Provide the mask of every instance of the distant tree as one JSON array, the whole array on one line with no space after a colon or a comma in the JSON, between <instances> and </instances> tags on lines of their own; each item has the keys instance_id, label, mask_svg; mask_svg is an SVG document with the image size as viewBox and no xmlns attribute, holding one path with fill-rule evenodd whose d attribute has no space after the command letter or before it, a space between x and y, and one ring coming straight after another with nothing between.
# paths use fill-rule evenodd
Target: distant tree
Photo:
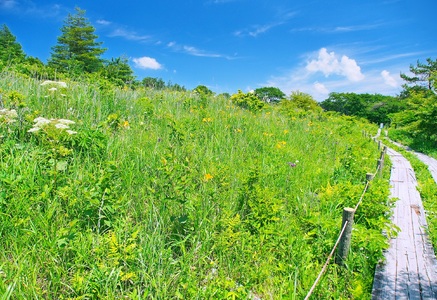
<instances>
[{"instance_id":1,"label":"distant tree","mask_svg":"<svg viewBox=\"0 0 437 300\"><path fill-rule=\"evenodd\" d=\"M85 10L75 7L76 13L73 15L69 14L61 30L62 34L58 38L58 44L51 48L53 51L49 60L49 65L59 71L77 75L82 72L86 72L90 73L98 71L103 67L103 60L99 57L107 50L100 47L102 43L94 41L99 37L94 34L95 29L85 17Z\"/></svg>"},{"instance_id":2,"label":"distant tree","mask_svg":"<svg viewBox=\"0 0 437 300\"><path fill-rule=\"evenodd\" d=\"M406 103L406 109L393 115L393 122L396 127L412 138L416 144L427 143L431 142L431 147L435 148L437 145L437 92L437 60L433 60L428 57L426 65L418 62L416 67L410 66L410 70L415 76L411 77L401 73L401 78L405 80L404 88L400 96L402 101Z\"/></svg>"},{"instance_id":3,"label":"distant tree","mask_svg":"<svg viewBox=\"0 0 437 300\"><path fill-rule=\"evenodd\" d=\"M21 45L16 41L16 37L14 36L6 25L3 25L0 30L0 61L4 64L12 63L13 64L24 61L25 57L25 54L23 50Z\"/></svg>"},{"instance_id":4,"label":"distant tree","mask_svg":"<svg viewBox=\"0 0 437 300\"><path fill-rule=\"evenodd\" d=\"M128 63L128 59L125 57L119 57L117 58L113 58L105 63L102 74L110 81L118 85L122 86L131 83L135 78L133 71Z\"/></svg>"},{"instance_id":5,"label":"distant tree","mask_svg":"<svg viewBox=\"0 0 437 300\"><path fill-rule=\"evenodd\" d=\"M206 96L210 96L214 94L209 88L203 85L198 85L193 91L198 93L199 95Z\"/></svg>"},{"instance_id":6,"label":"distant tree","mask_svg":"<svg viewBox=\"0 0 437 300\"><path fill-rule=\"evenodd\" d=\"M379 94L372 94L364 93L366 94L346 93L331 93L328 98L320 103L320 106L327 111L335 111L347 115L365 118L372 122L379 124L379 123L390 124L390 115L405 109L406 105L405 102L400 101L397 97L387 96Z\"/></svg>"},{"instance_id":7,"label":"distant tree","mask_svg":"<svg viewBox=\"0 0 437 300\"><path fill-rule=\"evenodd\" d=\"M309 94L298 91L294 91L290 94L289 99L296 108L306 111L321 111L321 108L316 100L310 95Z\"/></svg>"},{"instance_id":8,"label":"distant tree","mask_svg":"<svg viewBox=\"0 0 437 300\"><path fill-rule=\"evenodd\" d=\"M218 96L222 97L226 99L229 99L231 96L229 93L225 92L218 95Z\"/></svg>"},{"instance_id":9,"label":"distant tree","mask_svg":"<svg viewBox=\"0 0 437 300\"><path fill-rule=\"evenodd\" d=\"M231 99L232 103L233 103L238 106L255 112L261 110L266 106L265 102L261 101L253 92L245 93L244 93L240 90L239 89L238 93L232 95L230 99Z\"/></svg>"},{"instance_id":10,"label":"distant tree","mask_svg":"<svg viewBox=\"0 0 437 300\"><path fill-rule=\"evenodd\" d=\"M185 87L180 85L176 83L172 84L174 83L169 82L167 85L167 89L169 89L173 91L178 91L182 92L187 90L186 89Z\"/></svg>"},{"instance_id":11,"label":"distant tree","mask_svg":"<svg viewBox=\"0 0 437 300\"><path fill-rule=\"evenodd\" d=\"M149 88L160 90L164 89L166 86L165 82L160 78L146 77L141 81L141 82L144 87Z\"/></svg>"},{"instance_id":12,"label":"distant tree","mask_svg":"<svg viewBox=\"0 0 437 300\"><path fill-rule=\"evenodd\" d=\"M437 74L437 60L432 60L431 58L427 58L425 63L420 63L418 60L416 66L410 65L410 72L414 74L414 76L409 76L401 72L401 78L406 81L404 88L407 91L411 90L411 88L416 91L421 88L429 91L436 92L435 82L436 78L435 74Z\"/></svg>"},{"instance_id":13,"label":"distant tree","mask_svg":"<svg viewBox=\"0 0 437 300\"><path fill-rule=\"evenodd\" d=\"M265 87L261 88L258 88L254 90L255 95L261 100L268 103L276 103L284 99L285 99L286 95L278 88L274 87Z\"/></svg>"},{"instance_id":14,"label":"distant tree","mask_svg":"<svg viewBox=\"0 0 437 300\"><path fill-rule=\"evenodd\" d=\"M367 106L369 101L369 97L354 93L334 93L329 93L329 97L320 104L323 109L330 111L336 111L343 114L351 116L355 116L364 117Z\"/></svg>"}]
</instances>

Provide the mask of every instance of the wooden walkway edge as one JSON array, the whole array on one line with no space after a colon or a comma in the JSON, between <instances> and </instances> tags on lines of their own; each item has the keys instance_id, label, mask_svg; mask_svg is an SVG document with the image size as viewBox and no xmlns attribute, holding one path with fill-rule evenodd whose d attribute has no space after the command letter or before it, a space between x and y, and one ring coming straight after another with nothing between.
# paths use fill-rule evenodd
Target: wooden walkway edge
<instances>
[{"instance_id":1,"label":"wooden walkway edge","mask_svg":"<svg viewBox=\"0 0 437 300\"><path fill-rule=\"evenodd\" d=\"M392 169L390 181L391 185L391 197L398 198L393 211L393 223L400 228L398 235L390 240L390 248L384 253L385 261L380 263L376 268L372 294L372 299L437 299L437 260L432 246L426 233L427 225L425 214L419 192L416 190L417 183L413 169L409 161L396 151L389 149L387 153L392 159Z\"/></svg>"}]
</instances>

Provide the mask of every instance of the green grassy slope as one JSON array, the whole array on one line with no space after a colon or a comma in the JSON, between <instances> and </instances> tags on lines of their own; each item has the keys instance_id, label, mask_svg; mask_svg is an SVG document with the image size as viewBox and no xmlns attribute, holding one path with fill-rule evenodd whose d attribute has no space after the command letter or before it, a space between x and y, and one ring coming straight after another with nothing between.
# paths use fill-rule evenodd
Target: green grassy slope
<instances>
[{"instance_id":1,"label":"green grassy slope","mask_svg":"<svg viewBox=\"0 0 437 300\"><path fill-rule=\"evenodd\" d=\"M274 298L301 299L306 295L338 236L343 206L355 206L365 184L365 173L374 172L379 152L376 145L362 135L362 129L377 131L374 127L351 118L320 113L312 114L286 113L272 106L255 113L234 106L229 100L219 97L203 97L185 92L142 90L120 90L104 84L67 82L68 88L55 87L4 72L0 81L3 111L0 123L0 248L0 293L4 298L85 299L89 298L166 299ZM356 214L351 252L345 269L332 264L313 296L319 299L369 298L375 264L386 244L381 230L388 228L387 179L377 178ZM29 132L38 116L53 120L39 131ZM69 125L72 135L62 129L63 119L75 121Z\"/></svg>"}]
</instances>

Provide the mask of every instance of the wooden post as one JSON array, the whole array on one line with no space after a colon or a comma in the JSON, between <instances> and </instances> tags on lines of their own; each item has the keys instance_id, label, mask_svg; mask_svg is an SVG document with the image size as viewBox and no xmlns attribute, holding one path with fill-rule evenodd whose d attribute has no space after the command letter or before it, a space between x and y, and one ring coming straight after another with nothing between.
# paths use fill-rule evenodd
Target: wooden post
<instances>
[{"instance_id":1,"label":"wooden post","mask_svg":"<svg viewBox=\"0 0 437 300\"><path fill-rule=\"evenodd\" d=\"M355 210L352 208L344 208L343 212L342 225L342 230L346 222L347 222L345 229L340 239L340 240L337 253L335 262L341 266L343 266L347 258L351 242L352 226L353 226L354 214Z\"/></svg>"},{"instance_id":2,"label":"wooden post","mask_svg":"<svg viewBox=\"0 0 437 300\"><path fill-rule=\"evenodd\" d=\"M378 175L380 176L382 175L383 163L383 159L378 159L377 164L378 171Z\"/></svg>"},{"instance_id":3,"label":"wooden post","mask_svg":"<svg viewBox=\"0 0 437 300\"><path fill-rule=\"evenodd\" d=\"M378 150L382 149L381 148L381 142L382 141L378 140Z\"/></svg>"},{"instance_id":4,"label":"wooden post","mask_svg":"<svg viewBox=\"0 0 437 300\"><path fill-rule=\"evenodd\" d=\"M366 176L366 181L370 181L373 180L374 176L372 173L367 173Z\"/></svg>"}]
</instances>

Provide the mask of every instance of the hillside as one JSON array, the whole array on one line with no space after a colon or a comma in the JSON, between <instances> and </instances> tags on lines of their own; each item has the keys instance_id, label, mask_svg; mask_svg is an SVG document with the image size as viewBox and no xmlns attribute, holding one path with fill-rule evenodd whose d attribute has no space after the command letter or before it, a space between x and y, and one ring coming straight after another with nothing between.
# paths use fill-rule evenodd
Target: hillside
<instances>
[{"instance_id":1,"label":"hillside","mask_svg":"<svg viewBox=\"0 0 437 300\"><path fill-rule=\"evenodd\" d=\"M269 105L256 112L241 108L225 97L184 92L139 88L135 90L117 88L104 81L80 82L66 81L66 86L39 81L4 71L0 81L1 109L0 122L0 247L0 294L7 298L85 299L90 298L164 299L169 298L302 299L307 293L338 236L343 207L354 207L365 184L365 173L374 172L379 153L376 144L363 135L363 130L376 132L376 127L354 118L319 112L307 112L285 105ZM389 230L388 183L386 169L383 178L376 179L356 214L352 245L346 268L331 265L315 293L315 298L365 298L370 295L374 268L386 243L382 230Z\"/></svg>"}]
</instances>

